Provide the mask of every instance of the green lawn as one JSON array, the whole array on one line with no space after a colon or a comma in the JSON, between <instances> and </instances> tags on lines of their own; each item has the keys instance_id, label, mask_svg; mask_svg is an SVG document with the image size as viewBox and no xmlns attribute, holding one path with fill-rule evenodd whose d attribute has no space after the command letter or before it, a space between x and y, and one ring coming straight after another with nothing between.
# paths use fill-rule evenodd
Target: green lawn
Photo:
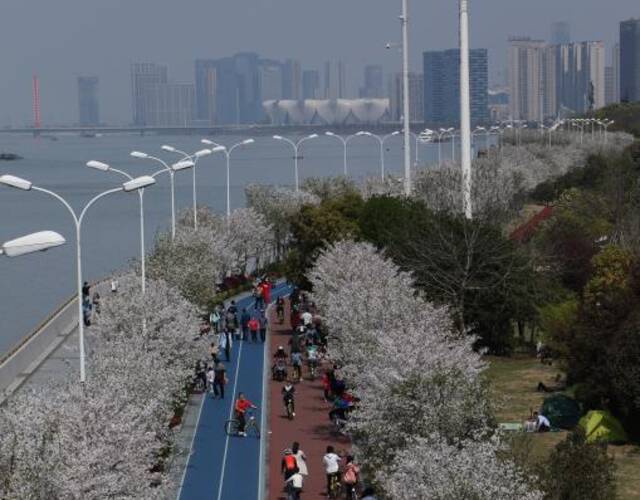
<instances>
[{"instance_id":1,"label":"green lawn","mask_svg":"<svg viewBox=\"0 0 640 500\"><path fill-rule=\"evenodd\" d=\"M515 356L511 358L486 357L489 363L488 376L491 386L492 394L497 407L496 414L498 422L523 422L529 415L531 410L537 410L542 404L544 394L536 391L537 384L541 381L548 385L553 383L559 371L556 367L543 365L536 359L531 357ZM623 500L640 499L640 446L609 446L610 453L615 457L617 468L619 497ZM559 432L533 435L531 455L534 460L543 460L557 443L566 437L566 432Z\"/></svg>"}]
</instances>

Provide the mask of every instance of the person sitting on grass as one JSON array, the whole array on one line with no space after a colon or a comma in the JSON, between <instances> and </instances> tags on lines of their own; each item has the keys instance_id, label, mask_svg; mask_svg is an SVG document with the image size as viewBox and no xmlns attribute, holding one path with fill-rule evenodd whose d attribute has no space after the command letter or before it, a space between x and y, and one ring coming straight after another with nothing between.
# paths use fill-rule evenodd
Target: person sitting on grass
<instances>
[{"instance_id":1,"label":"person sitting on grass","mask_svg":"<svg viewBox=\"0 0 640 500\"><path fill-rule=\"evenodd\" d=\"M536 432L546 432L550 431L551 427L550 421L543 415L537 412L533 412L533 417L535 421L535 428Z\"/></svg>"}]
</instances>

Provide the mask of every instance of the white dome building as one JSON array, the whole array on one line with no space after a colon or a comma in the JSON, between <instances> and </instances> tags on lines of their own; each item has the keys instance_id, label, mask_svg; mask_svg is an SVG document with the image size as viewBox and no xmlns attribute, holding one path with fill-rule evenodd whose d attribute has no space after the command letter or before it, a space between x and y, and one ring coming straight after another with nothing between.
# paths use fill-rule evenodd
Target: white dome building
<instances>
[{"instance_id":1,"label":"white dome building","mask_svg":"<svg viewBox=\"0 0 640 500\"><path fill-rule=\"evenodd\" d=\"M383 98L374 99L348 99L326 100L271 100L263 102L263 109L273 125L337 125L360 124L376 124L390 120L389 99Z\"/></svg>"}]
</instances>

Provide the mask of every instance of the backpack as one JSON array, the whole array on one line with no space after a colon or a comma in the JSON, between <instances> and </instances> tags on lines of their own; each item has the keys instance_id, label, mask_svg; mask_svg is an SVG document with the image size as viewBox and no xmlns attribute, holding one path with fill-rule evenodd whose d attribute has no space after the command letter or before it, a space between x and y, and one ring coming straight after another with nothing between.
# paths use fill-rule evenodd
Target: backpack
<instances>
[{"instance_id":1,"label":"backpack","mask_svg":"<svg viewBox=\"0 0 640 500\"><path fill-rule=\"evenodd\" d=\"M347 467L347 468L344 473L342 479L343 483L350 485L352 485L356 484L357 480L357 475L355 471L354 467Z\"/></svg>"},{"instance_id":2,"label":"backpack","mask_svg":"<svg viewBox=\"0 0 640 500\"><path fill-rule=\"evenodd\" d=\"M287 455L284 457L285 467L287 471L293 471L297 469L297 463L296 459L294 455Z\"/></svg>"}]
</instances>

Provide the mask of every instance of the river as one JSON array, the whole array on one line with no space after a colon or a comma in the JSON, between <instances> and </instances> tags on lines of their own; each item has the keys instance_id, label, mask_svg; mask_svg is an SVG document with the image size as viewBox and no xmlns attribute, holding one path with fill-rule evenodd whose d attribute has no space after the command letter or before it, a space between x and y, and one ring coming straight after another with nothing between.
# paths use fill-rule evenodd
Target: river
<instances>
[{"instance_id":1,"label":"river","mask_svg":"<svg viewBox=\"0 0 640 500\"><path fill-rule=\"evenodd\" d=\"M45 229L57 231L67 239L67 245L46 252L15 258L0 257L0 358L49 315L51 311L73 294L75 289L75 237L71 217L61 203L44 194L33 191L27 192L0 186L0 242ZM14 135L0 135L0 150L19 154L25 159L0 163L0 174L11 174L26 178L38 186L52 190L61 195L78 211L96 194L118 185L122 181L119 176L94 170L84 166L88 160L100 160L135 176L152 173L160 166L150 161L131 158L129 152L139 150L174 161L180 158L160 150L161 144L169 144L179 149L192 152L202 148L197 136L126 135L122 134L88 138L72 135L59 135L55 141L49 138ZM138 258L139 242L138 196L131 193L119 193L102 199L88 211L82 231L83 263L84 277L90 282L123 267L129 259ZM231 164L231 208L244 206L244 186L248 183L293 184L292 148L285 143L266 137L256 137L254 144L237 148L233 153ZM341 174L343 166L342 146L335 138L319 137L304 144L299 168L301 179L311 176L332 176ZM197 167L197 201L221 213L225 211L225 170L224 155L219 154L202 158ZM145 193L146 242L151 249L155 233L170 224L170 191L167 175ZM379 145L374 139L363 137L349 142L349 174L357 179L380 172ZM385 161L387 172L399 172L402 161L402 142L400 137L392 137L386 143ZM191 172L176 173L176 202L178 210L191 205ZM420 160L437 161L437 145L423 143L420 147ZM230 146L247 137L221 136L212 140ZM443 159L451 148L443 145Z\"/></svg>"}]
</instances>

